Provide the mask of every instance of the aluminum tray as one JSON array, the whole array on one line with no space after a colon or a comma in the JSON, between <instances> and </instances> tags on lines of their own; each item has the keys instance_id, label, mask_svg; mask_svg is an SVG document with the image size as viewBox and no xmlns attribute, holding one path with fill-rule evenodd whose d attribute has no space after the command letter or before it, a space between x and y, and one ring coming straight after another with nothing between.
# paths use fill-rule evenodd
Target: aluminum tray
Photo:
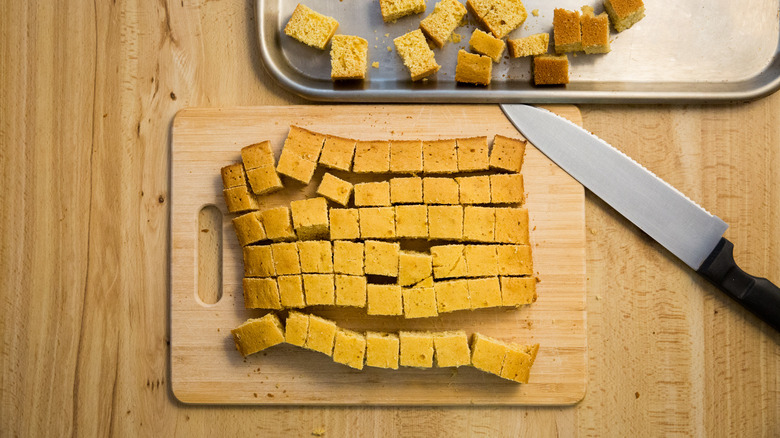
<instances>
[{"instance_id":1,"label":"aluminum tray","mask_svg":"<svg viewBox=\"0 0 780 438\"><path fill-rule=\"evenodd\" d=\"M494 65L492 84L486 88L457 84L454 80L455 61L459 48L468 48L468 40L475 26L473 22L454 31L463 38L434 51L441 70L427 81L412 82L393 46L393 38L417 28L421 18L434 9L435 0L427 0L427 13L403 18L392 24L382 22L377 0L305 0L306 5L339 21L338 33L362 36L369 41L369 63L378 62L379 68L369 67L367 79L361 82L333 83L330 79L329 52L308 47L283 34L283 29L298 1L292 0L256 0L257 27L262 58L266 69L285 88L306 98L326 101L418 102L640 103L661 103L705 101L734 101L755 99L769 94L780 88L780 0L689 0L685 1L661 0L646 1L646 17L630 29L620 33L611 32L612 52L602 55L569 54L571 83L564 87L534 87L530 81L530 59L505 59ZM553 8L579 9L584 4L593 5L597 13L603 10L600 1L576 0L525 0L529 18L508 37L515 38L541 32L552 32ZM530 14L536 8L539 16Z\"/></svg>"}]
</instances>

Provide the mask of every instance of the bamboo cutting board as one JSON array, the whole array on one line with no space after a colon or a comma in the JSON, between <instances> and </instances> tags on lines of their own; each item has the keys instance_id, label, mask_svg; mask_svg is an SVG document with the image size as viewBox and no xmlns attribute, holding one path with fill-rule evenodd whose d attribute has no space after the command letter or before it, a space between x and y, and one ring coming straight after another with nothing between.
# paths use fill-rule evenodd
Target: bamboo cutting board
<instances>
[{"instance_id":1,"label":"bamboo cutting board","mask_svg":"<svg viewBox=\"0 0 780 438\"><path fill-rule=\"evenodd\" d=\"M311 312L335 320L342 327L358 330L442 330L461 329L519 343L540 343L540 350L528 384L517 384L469 367L389 370L370 368L358 371L336 363L324 355L283 344L244 359L236 350L229 331L251 317L260 317L265 311L244 309L241 289L242 255L221 192L220 168L240 159L240 147L263 140L270 140L278 155L291 123L319 132L361 139L429 139L500 134L521 137L497 106L435 105L341 105L182 110L175 118L172 131L171 256L171 383L176 398L187 403L366 405L559 405L576 403L584 396L587 377L587 351L585 297L584 189L534 147L528 146L523 170L529 210L535 272L539 278L537 303L520 309L490 309L456 312L421 320L405 320L400 317L368 317L363 309L314 308ZM265 199L265 208L312 195L324 170L319 169L310 187L288 189ZM581 115L574 106L561 106L554 110L581 125Z\"/></svg>"}]
</instances>

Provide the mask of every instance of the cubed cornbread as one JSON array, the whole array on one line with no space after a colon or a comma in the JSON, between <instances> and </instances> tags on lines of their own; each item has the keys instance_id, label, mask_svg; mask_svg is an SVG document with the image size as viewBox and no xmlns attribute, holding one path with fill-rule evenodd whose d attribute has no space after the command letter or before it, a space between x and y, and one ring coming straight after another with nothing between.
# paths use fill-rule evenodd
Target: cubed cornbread
<instances>
[{"instance_id":1,"label":"cubed cornbread","mask_svg":"<svg viewBox=\"0 0 780 438\"><path fill-rule=\"evenodd\" d=\"M247 246L243 248L244 276L247 277L272 277L276 275L270 246L266 245L258 245L256 246Z\"/></svg>"},{"instance_id":2,"label":"cubed cornbread","mask_svg":"<svg viewBox=\"0 0 780 438\"><path fill-rule=\"evenodd\" d=\"M321 305L335 305L335 286L333 274L303 274L302 277L306 303L310 306Z\"/></svg>"},{"instance_id":3,"label":"cubed cornbread","mask_svg":"<svg viewBox=\"0 0 780 438\"><path fill-rule=\"evenodd\" d=\"M503 342L477 333L473 333L471 343L471 365L480 370L500 376L501 369L503 365L504 358L508 349L507 345Z\"/></svg>"},{"instance_id":4,"label":"cubed cornbread","mask_svg":"<svg viewBox=\"0 0 780 438\"><path fill-rule=\"evenodd\" d=\"M406 288L402 290L404 316L407 318L421 318L434 317L438 315L437 304L434 285L423 287L417 286L410 288Z\"/></svg>"},{"instance_id":5,"label":"cubed cornbread","mask_svg":"<svg viewBox=\"0 0 780 438\"><path fill-rule=\"evenodd\" d=\"M434 53L430 48L421 30L417 29L394 39L394 43L397 52L402 59L405 66L409 69L412 81L420 80L437 72L440 68L435 59Z\"/></svg>"},{"instance_id":6,"label":"cubed cornbread","mask_svg":"<svg viewBox=\"0 0 780 438\"><path fill-rule=\"evenodd\" d=\"M463 207L459 205L429 205L428 209L429 239L460 240L463 236Z\"/></svg>"},{"instance_id":7,"label":"cubed cornbread","mask_svg":"<svg viewBox=\"0 0 780 438\"><path fill-rule=\"evenodd\" d=\"M579 11L572 11L560 8L555 8L553 22L554 46L556 53L573 52L582 50L582 39L580 21L580 15Z\"/></svg>"},{"instance_id":8,"label":"cubed cornbread","mask_svg":"<svg viewBox=\"0 0 780 438\"><path fill-rule=\"evenodd\" d=\"M411 204L409 205L399 205L395 206L396 231L396 237L400 238L421 239L428 239L428 227L427 206L420 204Z\"/></svg>"},{"instance_id":9,"label":"cubed cornbread","mask_svg":"<svg viewBox=\"0 0 780 438\"><path fill-rule=\"evenodd\" d=\"M352 80L365 78L368 64L368 43L366 39L357 36L345 35L333 35L330 54L331 58L331 80Z\"/></svg>"},{"instance_id":10,"label":"cubed cornbread","mask_svg":"<svg viewBox=\"0 0 780 438\"><path fill-rule=\"evenodd\" d=\"M267 239L264 227L261 220L261 216L259 211L253 211L232 219L232 222L239 242L241 246L244 246Z\"/></svg>"},{"instance_id":11,"label":"cubed cornbread","mask_svg":"<svg viewBox=\"0 0 780 438\"><path fill-rule=\"evenodd\" d=\"M368 331L366 334L366 365L379 368L398 369L399 363L399 338L397 334L391 333L376 332Z\"/></svg>"},{"instance_id":12,"label":"cubed cornbread","mask_svg":"<svg viewBox=\"0 0 780 438\"><path fill-rule=\"evenodd\" d=\"M389 181L380 181L376 182L356 183L354 189L354 199L355 205L359 207L366 206L387 206L391 205L390 200L390 186Z\"/></svg>"},{"instance_id":13,"label":"cubed cornbread","mask_svg":"<svg viewBox=\"0 0 780 438\"><path fill-rule=\"evenodd\" d=\"M299 3L292 14L290 19L284 29L285 34L307 45L320 49L324 49L328 42L335 33L339 25L337 21L331 17L326 16L316 12L302 4Z\"/></svg>"},{"instance_id":14,"label":"cubed cornbread","mask_svg":"<svg viewBox=\"0 0 780 438\"><path fill-rule=\"evenodd\" d=\"M408 251L400 251L398 265L399 265L398 278L398 283L402 286L412 286L433 275L432 264L432 257L430 254Z\"/></svg>"},{"instance_id":15,"label":"cubed cornbread","mask_svg":"<svg viewBox=\"0 0 780 438\"><path fill-rule=\"evenodd\" d=\"M281 310L281 304L276 280L272 278L243 278L243 292L245 308L250 309L268 309Z\"/></svg>"},{"instance_id":16,"label":"cubed cornbread","mask_svg":"<svg viewBox=\"0 0 780 438\"><path fill-rule=\"evenodd\" d=\"M438 140L423 141L423 168L425 173L455 173L458 171L457 148L457 143L455 139L444 139Z\"/></svg>"},{"instance_id":17,"label":"cubed cornbread","mask_svg":"<svg viewBox=\"0 0 780 438\"><path fill-rule=\"evenodd\" d=\"M298 250L298 246L296 242L278 242L270 245L274 268L276 275L295 275L301 273L300 262Z\"/></svg>"},{"instance_id":18,"label":"cubed cornbread","mask_svg":"<svg viewBox=\"0 0 780 438\"><path fill-rule=\"evenodd\" d=\"M350 171L352 167L352 163L356 145L356 140L339 137L337 136L327 135L325 139L319 160L319 163L326 167L344 171Z\"/></svg>"},{"instance_id":19,"label":"cubed cornbread","mask_svg":"<svg viewBox=\"0 0 780 438\"><path fill-rule=\"evenodd\" d=\"M534 83L537 85L561 85L569 83L569 64L567 55L564 54L560 55L542 55L534 57L533 73Z\"/></svg>"},{"instance_id":20,"label":"cubed cornbread","mask_svg":"<svg viewBox=\"0 0 780 438\"><path fill-rule=\"evenodd\" d=\"M333 358L334 362L340 363L359 370L363 369L366 346L366 340L364 335L350 330L342 329L338 329L335 338L333 353Z\"/></svg>"},{"instance_id":21,"label":"cubed cornbread","mask_svg":"<svg viewBox=\"0 0 780 438\"><path fill-rule=\"evenodd\" d=\"M283 189L283 185L274 166L265 166L252 169L248 169L246 172L246 176L253 193L257 195L264 195Z\"/></svg>"},{"instance_id":22,"label":"cubed cornbread","mask_svg":"<svg viewBox=\"0 0 780 438\"><path fill-rule=\"evenodd\" d=\"M499 274L497 249L498 245L465 245L464 250L464 256L466 260L467 274L470 277L480 277L495 276Z\"/></svg>"},{"instance_id":23,"label":"cubed cornbread","mask_svg":"<svg viewBox=\"0 0 780 438\"><path fill-rule=\"evenodd\" d=\"M277 277L277 283L279 291L281 306L284 308L301 308L306 306L305 298L302 281L302 277L299 275L285 275Z\"/></svg>"},{"instance_id":24,"label":"cubed cornbread","mask_svg":"<svg viewBox=\"0 0 780 438\"><path fill-rule=\"evenodd\" d=\"M434 11L426 17L420 23L420 28L427 38L431 40L435 46L441 48L451 36L453 31L460 25L467 12L466 8L461 3L456 0L441 0L435 4Z\"/></svg>"},{"instance_id":25,"label":"cubed cornbread","mask_svg":"<svg viewBox=\"0 0 780 438\"><path fill-rule=\"evenodd\" d=\"M365 276L359 276L336 274L335 277L336 301L336 306L355 307L366 307L366 298L367 280Z\"/></svg>"},{"instance_id":26,"label":"cubed cornbread","mask_svg":"<svg viewBox=\"0 0 780 438\"><path fill-rule=\"evenodd\" d=\"M490 57L477 54L473 54L461 49L458 53L457 60L455 78L456 82L480 85L489 85L491 81L492 67L492 61Z\"/></svg>"},{"instance_id":27,"label":"cubed cornbread","mask_svg":"<svg viewBox=\"0 0 780 438\"><path fill-rule=\"evenodd\" d=\"M495 208L491 207L471 206L464 206L463 241L486 242L491 242L495 241Z\"/></svg>"},{"instance_id":28,"label":"cubed cornbread","mask_svg":"<svg viewBox=\"0 0 780 438\"><path fill-rule=\"evenodd\" d=\"M297 243L302 273L333 273L333 257L331 241L311 241L298 241Z\"/></svg>"},{"instance_id":29,"label":"cubed cornbread","mask_svg":"<svg viewBox=\"0 0 780 438\"><path fill-rule=\"evenodd\" d=\"M403 315L402 291L400 285L390 284L367 284L367 315Z\"/></svg>"},{"instance_id":30,"label":"cubed cornbread","mask_svg":"<svg viewBox=\"0 0 780 438\"><path fill-rule=\"evenodd\" d=\"M549 33L538 33L526 37L515 39L510 39L506 41L509 49L509 56L514 58L541 55L548 52L549 40Z\"/></svg>"},{"instance_id":31,"label":"cubed cornbread","mask_svg":"<svg viewBox=\"0 0 780 438\"><path fill-rule=\"evenodd\" d=\"M468 285L467 279L457 279L456 280L440 281L435 281L434 286L437 303L437 309L439 313L453 312L454 311L471 309Z\"/></svg>"},{"instance_id":32,"label":"cubed cornbread","mask_svg":"<svg viewBox=\"0 0 780 438\"><path fill-rule=\"evenodd\" d=\"M532 255L530 245L498 245L497 249L499 272L500 275L509 275L516 276L533 275L533 270Z\"/></svg>"},{"instance_id":33,"label":"cubed cornbread","mask_svg":"<svg viewBox=\"0 0 780 438\"><path fill-rule=\"evenodd\" d=\"M463 172L487 170L489 166L489 161L487 137L482 137L460 138L456 139L458 171Z\"/></svg>"},{"instance_id":34,"label":"cubed cornbread","mask_svg":"<svg viewBox=\"0 0 780 438\"><path fill-rule=\"evenodd\" d=\"M532 277L512 277L502 276L500 279L502 306L508 307L510 306L517 307L535 302L537 298L536 287L536 278Z\"/></svg>"},{"instance_id":35,"label":"cubed cornbread","mask_svg":"<svg viewBox=\"0 0 780 438\"><path fill-rule=\"evenodd\" d=\"M277 173L288 177L304 185L308 185L313 177L317 164L315 161L311 161L304 158L291 151L283 150L276 168Z\"/></svg>"},{"instance_id":36,"label":"cubed cornbread","mask_svg":"<svg viewBox=\"0 0 780 438\"><path fill-rule=\"evenodd\" d=\"M533 364L532 356L525 350L534 346L522 346L513 344L509 344L503 362L500 377L520 383L528 383L531 367ZM538 349L538 343L535 348Z\"/></svg>"},{"instance_id":37,"label":"cubed cornbread","mask_svg":"<svg viewBox=\"0 0 780 438\"><path fill-rule=\"evenodd\" d=\"M518 204L524 202L524 187L522 174L490 174L491 198L491 202L498 204Z\"/></svg>"},{"instance_id":38,"label":"cubed cornbread","mask_svg":"<svg viewBox=\"0 0 780 438\"><path fill-rule=\"evenodd\" d=\"M394 277L398 276L400 250L400 244L397 242L388 242L367 240L364 247L365 257L364 270L366 275L376 275Z\"/></svg>"},{"instance_id":39,"label":"cubed cornbread","mask_svg":"<svg viewBox=\"0 0 780 438\"><path fill-rule=\"evenodd\" d=\"M529 235L529 221L528 210L525 208L508 208L496 208L496 242L520 244L529 244L530 240Z\"/></svg>"},{"instance_id":40,"label":"cubed cornbread","mask_svg":"<svg viewBox=\"0 0 780 438\"><path fill-rule=\"evenodd\" d=\"M406 177L402 178L394 178L390 179L390 196L392 204L408 204L423 203L422 181L422 177Z\"/></svg>"},{"instance_id":41,"label":"cubed cornbread","mask_svg":"<svg viewBox=\"0 0 780 438\"><path fill-rule=\"evenodd\" d=\"M253 319L249 319L238 327L231 331L237 349L244 357L281 343L285 341L284 329L278 317L273 313L268 313L261 318Z\"/></svg>"},{"instance_id":42,"label":"cubed cornbread","mask_svg":"<svg viewBox=\"0 0 780 438\"><path fill-rule=\"evenodd\" d=\"M454 244L452 245L446 245L432 246L430 250L432 257L432 263L435 279L465 277L467 274L467 268L464 253L464 245L460 244Z\"/></svg>"},{"instance_id":43,"label":"cubed cornbread","mask_svg":"<svg viewBox=\"0 0 780 438\"><path fill-rule=\"evenodd\" d=\"M466 366L471 364L471 360L468 337L465 331L464 330L453 331L437 332L433 333L434 354L435 364L438 367L453 367Z\"/></svg>"},{"instance_id":44,"label":"cubed cornbread","mask_svg":"<svg viewBox=\"0 0 780 438\"><path fill-rule=\"evenodd\" d=\"M500 62L502 56L506 47L506 44L503 40L496 38L489 34L478 29L475 29L469 41L469 44L472 50L480 54L490 57L495 62Z\"/></svg>"},{"instance_id":45,"label":"cubed cornbread","mask_svg":"<svg viewBox=\"0 0 780 438\"><path fill-rule=\"evenodd\" d=\"M405 16L424 12L426 8L425 0L380 0L380 8L383 19L386 22L394 22L398 19Z\"/></svg>"},{"instance_id":46,"label":"cubed cornbread","mask_svg":"<svg viewBox=\"0 0 780 438\"><path fill-rule=\"evenodd\" d=\"M241 149L241 154L243 166L246 170L275 165L274 158L274 154L272 150L270 141L267 140L262 142L253 144L246 146Z\"/></svg>"},{"instance_id":47,"label":"cubed cornbread","mask_svg":"<svg viewBox=\"0 0 780 438\"><path fill-rule=\"evenodd\" d=\"M304 347L308 349L322 353L331 356L333 351L335 338L338 328L334 322L315 315L309 315L309 321L307 337Z\"/></svg>"},{"instance_id":48,"label":"cubed cornbread","mask_svg":"<svg viewBox=\"0 0 780 438\"><path fill-rule=\"evenodd\" d=\"M390 142L386 141L357 141L356 146L353 164L353 171L357 173L387 173L390 169Z\"/></svg>"},{"instance_id":49,"label":"cubed cornbread","mask_svg":"<svg viewBox=\"0 0 780 438\"><path fill-rule=\"evenodd\" d=\"M390 141L390 172L395 173L418 173L423 171L423 166L422 143L420 140L411 140L407 141Z\"/></svg>"},{"instance_id":50,"label":"cubed cornbread","mask_svg":"<svg viewBox=\"0 0 780 438\"><path fill-rule=\"evenodd\" d=\"M361 242L357 242L342 240L333 241L333 271L338 274L357 275L364 275L364 244Z\"/></svg>"},{"instance_id":51,"label":"cubed cornbread","mask_svg":"<svg viewBox=\"0 0 780 438\"><path fill-rule=\"evenodd\" d=\"M459 186L454 178L446 177L423 177L423 199L425 204L459 204Z\"/></svg>"},{"instance_id":52,"label":"cubed cornbread","mask_svg":"<svg viewBox=\"0 0 780 438\"><path fill-rule=\"evenodd\" d=\"M606 53L610 51L609 32L609 19L606 13L602 13L597 16L591 6L582 6L581 22L582 44L583 49L587 54Z\"/></svg>"},{"instance_id":53,"label":"cubed cornbread","mask_svg":"<svg viewBox=\"0 0 780 438\"><path fill-rule=\"evenodd\" d=\"M476 309L498 307L502 305L502 299L501 295L500 282L498 277L486 277L484 278L473 278L467 279L471 309Z\"/></svg>"},{"instance_id":54,"label":"cubed cornbread","mask_svg":"<svg viewBox=\"0 0 780 438\"><path fill-rule=\"evenodd\" d=\"M431 368L433 364L434 349L433 342L433 336L431 332L411 331L399 331L400 355L400 366L423 368Z\"/></svg>"},{"instance_id":55,"label":"cubed cornbread","mask_svg":"<svg viewBox=\"0 0 780 438\"><path fill-rule=\"evenodd\" d=\"M305 345L308 333L309 323L309 314L307 314L295 311L290 311L285 321L285 342L297 346L302 347Z\"/></svg>"},{"instance_id":56,"label":"cubed cornbread","mask_svg":"<svg viewBox=\"0 0 780 438\"><path fill-rule=\"evenodd\" d=\"M283 146L283 151L292 152L306 160L316 163L321 153L326 136L295 125L291 125Z\"/></svg>"},{"instance_id":57,"label":"cubed cornbread","mask_svg":"<svg viewBox=\"0 0 780 438\"><path fill-rule=\"evenodd\" d=\"M621 32L631 27L645 16L645 7L642 0L603 0L604 7L609 16L610 21L615 28L616 31Z\"/></svg>"},{"instance_id":58,"label":"cubed cornbread","mask_svg":"<svg viewBox=\"0 0 780 438\"><path fill-rule=\"evenodd\" d=\"M500 135L495 135L490 157L490 167L494 169L498 169L516 173L521 172L524 160L524 156L527 143L526 141L507 137Z\"/></svg>"},{"instance_id":59,"label":"cubed cornbread","mask_svg":"<svg viewBox=\"0 0 780 438\"><path fill-rule=\"evenodd\" d=\"M233 213L238 213L253 210L259 210L259 205L257 200L248 187L244 185L245 186L237 186L222 190L228 212Z\"/></svg>"},{"instance_id":60,"label":"cubed cornbread","mask_svg":"<svg viewBox=\"0 0 780 438\"><path fill-rule=\"evenodd\" d=\"M347 205L352 194L353 189L353 185L347 181L341 179L330 173L325 173L322 178L317 190L317 194L340 205L345 206Z\"/></svg>"},{"instance_id":61,"label":"cubed cornbread","mask_svg":"<svg viewBox=\"0 0 780 438\"><path fill-rule=\"evenodd\" d=\"M386 239L395 237L395 220L393 207L364 207L358 209L359 213L360 234L362 239Z\"/></svg>"},{"instance_id":62,"label":"cubed cornbread","mask_svg":"<svg viewBox=\"0 0 780 438\"><path fill-rule=\"evenodd\" d=\"M223 188L228 189L234 187L239 187L247 185L244 168L242 163L235 163L221 168L221 174L223 182Z\"/></svg>"},{"instance_id":63,"label":"cubed cornbread","mask_svg":"<svg viewBox=\"0 0 780 438\"><path fill-rule=\"evenodd\" d=\"M491 201L490 180L489 175L483 175L479 176L456 177L459 189L459 199L461 204L489 204Z\"/></svg>"},{"instance_id":64,"label":"cubed cornbread","mask_svg":"<svg viewBox=\"0 0 780 438\"><path fill-rule=\"evenodd\" d=\"M488 29L495 37L501 39L520 26L527 19L527 12L523 4L520 0L468 0L467 7L481 25Z\"/></svg>"},{"instance_id":65,"label":"cubed cornbread","mask_svg":"<svg viewBox=\"0 0 780 438\"><path fill-rule=\"evenodd\" d=\"M329 212L330 226L330 236L331 240L352 240L360 238L359 213L357 209L349 209L331 208Z\"/></svg>"},{"instance_id":66,"label":"cubed cornbread","mask_svg":"<svg viewBox=\"0 0 780 438\"><path fill-rule=\"evenodd\" d=\"M299 239L305 240L329 237L329 220L327 199L321 197L314 197L301 200L291 201L290 206L294 228Z\"/></svg>"}]
</instances>

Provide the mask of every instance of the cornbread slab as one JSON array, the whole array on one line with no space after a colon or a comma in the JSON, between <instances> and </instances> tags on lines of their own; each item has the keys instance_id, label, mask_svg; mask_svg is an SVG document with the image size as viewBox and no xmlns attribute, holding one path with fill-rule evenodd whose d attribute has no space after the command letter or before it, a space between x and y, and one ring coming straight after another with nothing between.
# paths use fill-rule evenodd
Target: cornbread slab
<instances>
[{"instance_id":1,"label":"cornbread slab","mask_svg":"<svg viewBox=\"0 0 780 438\"><path fill-rule=\"evenodd\" d=\"M587 339L586 335L584 189L530 144L526 151L523 173L530 223L538 297L535 304L517 309L486 309L448 313L435 318L406 319L402 316L367 316L365 309L315 307L304 310L335 321L341 328L358 331L396 332L407 330L464 330L470 335L475 332L506 341L541 345L528 384L517 384L469 367L389 370L367 367L360 371L335 362L325 355L282 343L245 359L236 351L230 331L250 318L260 318L268 312L245 309L241 288L243 270L242 253L222 196L221 168L240 159L241 147L263 140L270 140L277 159L290 125L297 125L317 132L360 139L418 139L459 138L500 135L521 138L497 106L478 105L302 106L182 110L175 118L172 131L171 175L170 339L172 392L185 403L304 405L571 405L584 397L587 379ZM314 197L320 178L327 171L341 178L347 175L338 170L318 168L309 187L293 186L261 198L261 208L288 206L292 200ZM553 109L580 124L580 112L570 105ZM365 175L366 181L378 180L376 175ZM278 312L283 320L288 312Z\"/></svg>"}]
</instances>

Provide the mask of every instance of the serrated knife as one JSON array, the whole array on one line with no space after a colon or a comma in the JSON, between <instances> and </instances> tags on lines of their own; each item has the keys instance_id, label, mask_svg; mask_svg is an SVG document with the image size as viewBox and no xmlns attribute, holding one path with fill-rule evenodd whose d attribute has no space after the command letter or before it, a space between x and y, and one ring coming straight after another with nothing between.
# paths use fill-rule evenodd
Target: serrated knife
<instances>
[{"instance_id":1,"label":"serrated knife","mask_svg":"<svg viewBox=\"0 0 780 438\"><path fill-rule=\"evenodd\" d=\"M705 210L674 188L609 144L575 124L544 109L518 104L501 104L502 110L523 136L565 171L681 260L768 324L780 332L780 288L766 279L747 274L738 267L733 258L733 244L722 236L728 227L723 220Z\"/></svg>"}]
</instances>

